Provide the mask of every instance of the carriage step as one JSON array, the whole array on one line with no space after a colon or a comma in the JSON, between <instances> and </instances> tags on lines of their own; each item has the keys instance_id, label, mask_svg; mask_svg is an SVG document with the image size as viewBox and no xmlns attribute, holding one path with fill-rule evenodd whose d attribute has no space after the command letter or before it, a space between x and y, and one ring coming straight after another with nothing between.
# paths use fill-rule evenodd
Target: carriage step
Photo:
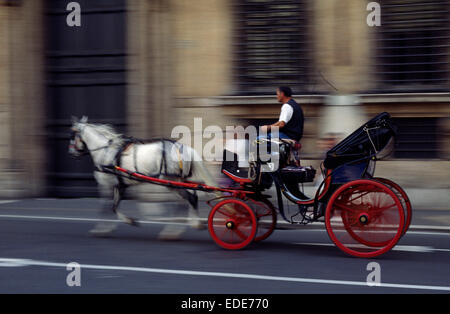
<instances>
[{"instance_id":1,"label":"carriage step","mask_svg":"<svg viewBox=\"0 0 450 314\"><path fill-rule=\"evenodd\" d=\"M300 183L307 182L313 182L315 177L316 171L312 166L304 167L288 166L286 167L281 169L281 174L283 181L288 182L296 182Z\"/></svg>"}]
</instances>

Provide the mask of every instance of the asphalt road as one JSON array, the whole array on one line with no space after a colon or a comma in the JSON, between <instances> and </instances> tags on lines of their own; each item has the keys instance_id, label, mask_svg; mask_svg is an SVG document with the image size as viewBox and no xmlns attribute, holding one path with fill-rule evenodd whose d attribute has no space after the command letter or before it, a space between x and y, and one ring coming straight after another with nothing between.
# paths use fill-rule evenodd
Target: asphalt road
<instances>
[{"instance_id":1,"label":"asphalt road","mask_svg":"<svg viewBox=\"0 0 450 314\"><path fill-rule=\"evenodd\" d=\"M98 201L87 200L27 200L11 202L0 201L0 293L178 293L211 294L322 293L450 293L450 229L446 223L450 216L446 211L426 211L414 213L413 226L392 251L376 259L360 259L349 257L337 249L330 241L323 225L319 224L292 230L276 230L270 238L259 244L254 244L242 251L225 251L214 244L207 231L189 229L179 241L161 241L156 238L164 225L153 216L143 217L147 221L138 228L122 224L109 238L95 238L87 234L98 218ZM81 287L69 287L65 281L73 269L67 270L66 265L71 262L77 262L81 267ZM380 264L381 286L369 287L365 281L369 273L367 266L371 261ZM128 201L123 206L130 214L137 214L135 202ZM203 216L207 209L202 209Z\"/></svg>"}]
</instances>

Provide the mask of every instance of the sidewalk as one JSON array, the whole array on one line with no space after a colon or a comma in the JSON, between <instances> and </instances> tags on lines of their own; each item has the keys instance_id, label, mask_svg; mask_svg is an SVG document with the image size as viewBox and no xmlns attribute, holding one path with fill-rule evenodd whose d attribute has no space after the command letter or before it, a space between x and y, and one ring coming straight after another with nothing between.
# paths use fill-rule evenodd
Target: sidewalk
<instances>
[{"instance_id":1,"label":"sidewalk","mask_svg":"<svg viewBox=\"0 0 450 314\"><path fill-rule=\"evenodd\" d=\"M94 218L99 216L99 212L103 205L101 200L90 198L85 198L81 199L40 199L4 200L0 201L0 217L3 215L15 215L66 216L83 217L88 216ZM176 220L180 221L185 218L186 211L181 208L174 202L141 202L133 200L124 200L121 204L120 208L124 213L128 213L141 220L162 220L172 221ZM420 209L413 208L413 214L411 230L443 232L450 232L450 210ZM206 220L210 209L205 202L200 202L200 217ZM289 228L289 224L285 223L279 216L279 228ZM322 228L324 224L318 223L314 223L310 226Z\"/></svg>"}]
</instances>

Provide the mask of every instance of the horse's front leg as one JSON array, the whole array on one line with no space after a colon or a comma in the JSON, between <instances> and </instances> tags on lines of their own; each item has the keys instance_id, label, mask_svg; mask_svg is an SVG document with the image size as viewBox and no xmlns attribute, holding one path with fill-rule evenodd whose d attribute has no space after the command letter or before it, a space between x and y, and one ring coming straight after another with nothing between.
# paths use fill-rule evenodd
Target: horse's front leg
<instances>
[{"instance_id":1,"label":"horse's front leg","mask_svg":"<svg viewBox=\"0 0 450 314\"><path fill-rule=\"evenodd\" d=\"M108 185L101 185L100 188L100 194L103 200L103 206L100 213L100 217L98 222L93 229L90 230L89 233L94 236L103 237L109 236L113 230L117 229L118 221L113 217L114 211L111 210L112 204L113 187Z\"/></svg>"},{"instance_id":2,"label":"horse's front leg","mask_svg":"<svg viewBox=\"0 0 450 314\"><path fill-rule=\"evenodd\" d=\"M130 225L134 226L138 226L138 223L136 219L127 216L119 212L118 209L120 203L123 197L124 192L126 188L119 186L115 186L113 192L113 205L112 209L115 214L117 215L118 219Z\"/></svg>"}]
</instances>

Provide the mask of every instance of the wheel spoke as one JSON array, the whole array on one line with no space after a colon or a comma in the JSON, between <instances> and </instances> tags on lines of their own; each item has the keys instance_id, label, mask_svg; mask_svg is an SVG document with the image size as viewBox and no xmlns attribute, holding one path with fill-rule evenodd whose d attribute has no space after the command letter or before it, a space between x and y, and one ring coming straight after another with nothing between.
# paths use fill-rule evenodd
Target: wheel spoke
<instances>
[{"instance_id":1,"label":"wheel spoke","mask_svg":"<svg viewBox=\"0 0 450 314\"><path fill-rule=\"evenodd\" d=\"M229 230L229 229L225 227L221 234L220 238L225 238L225 236Z\"/></svg>"},{"instance_id":2,"label":"wheel spoke","mask_svg":"<svg viewBox=\"0 0 450 314\"><path fill-rule=\"evenodd\" d=\"M238 228L234 230L237 235L242 239L243 239L243 240L247 238L247 235L243 234Z\"/></svg>"},{"instance_id":3,"label":"wheel spoke","mask_svg":"<svg viewBox=\"0 0 450 314\"><path fill-rule=\"evenodd\" d=\"M218 212L223 215L227 217L232 218L234 215L230 213L225 213L222 211L218 209L217 212Z\"/></svg>"}]
</instances>

